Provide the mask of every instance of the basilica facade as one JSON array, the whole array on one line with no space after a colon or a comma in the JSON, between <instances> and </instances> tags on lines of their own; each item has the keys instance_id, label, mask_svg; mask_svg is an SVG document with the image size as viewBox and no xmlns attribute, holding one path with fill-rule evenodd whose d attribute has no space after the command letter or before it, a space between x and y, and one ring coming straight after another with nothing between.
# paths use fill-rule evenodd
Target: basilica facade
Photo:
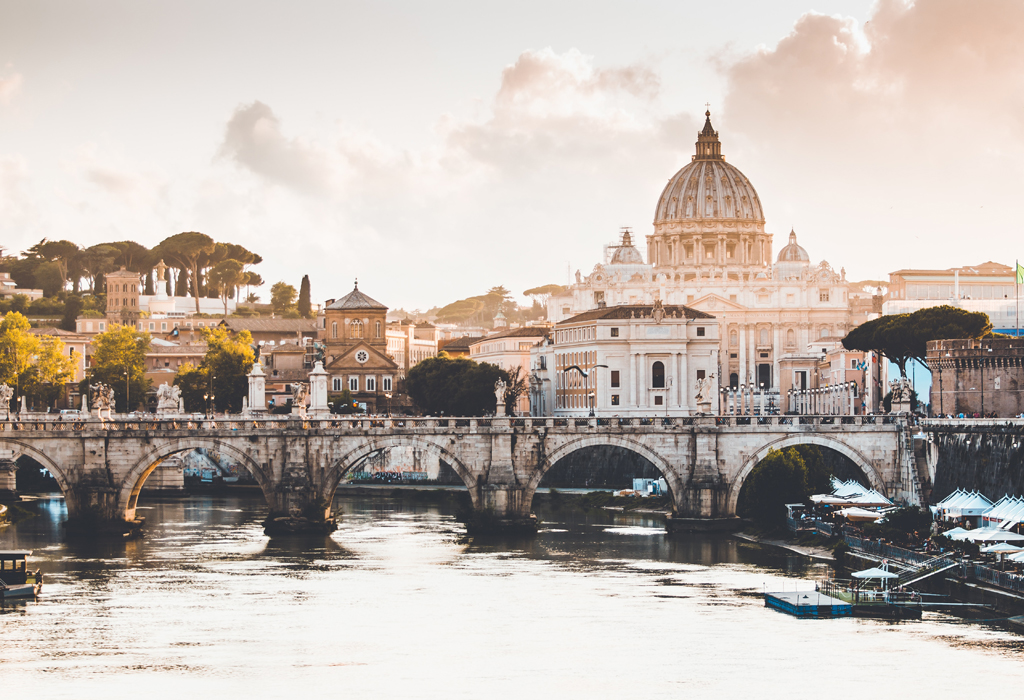
<instances>
[{"instance_id":1,"label":"basilica facade","mask_svg":"<svg viewBox=\"0 0 1024 700\"><path fill-rule=\"evenodd\" d=\"M695 156L669 180L656 205L652 234L646 236L648 257L645 261L630 230L622 230L618 244L607 248L604 263L595 265L589 276L576 272L576 282L563 293L548 299L548 318L556 324L590 310L626 305L679 305L717 317L719 346L717 375L720 386L754 386L767 392L806 387L807 378L796 375L798 363L782 361L819 357L851 329L850 290L843 271L837 272L825 261L814 264L792 230L784 247L773 257L773 235L766 231L762 204L752 183L722 155L719 137L706 112L706 122L697 139Z\"/></svg>"}]
</instances>

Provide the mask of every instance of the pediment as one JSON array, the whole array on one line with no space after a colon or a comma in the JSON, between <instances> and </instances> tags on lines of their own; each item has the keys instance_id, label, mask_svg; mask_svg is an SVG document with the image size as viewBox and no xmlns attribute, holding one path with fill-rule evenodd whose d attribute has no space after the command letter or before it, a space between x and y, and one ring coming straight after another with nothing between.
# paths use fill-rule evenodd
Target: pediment
<instances>
[{"instance_id":1,"label":"pediment","mask_svg":"<svg viewBox=\"0 0 1024 700\"><path fill-rule=\"evenodd\" d=\"M711 293L703 296L691 303L687 303L686 306L700 311L704 311L712 314L716 311L738 311L747 309L739 303L731 301L713 293Z\"/></svg>"},{"instance_id":2,"label":"pediment","mask_svg":"<svg viewBox=\"0 0 1024 700\"><path fill-rule=\"evenodd\" d=\"M397 371L398 365L388 356L365 342L360 342L353 346L345 349L342 354L329 363L325 369L330 372L336 372L372 369L390 371ZM355 356L361 351L366 351L369 356L366 362L359 362Z\"/></svg>"}]
</instances>

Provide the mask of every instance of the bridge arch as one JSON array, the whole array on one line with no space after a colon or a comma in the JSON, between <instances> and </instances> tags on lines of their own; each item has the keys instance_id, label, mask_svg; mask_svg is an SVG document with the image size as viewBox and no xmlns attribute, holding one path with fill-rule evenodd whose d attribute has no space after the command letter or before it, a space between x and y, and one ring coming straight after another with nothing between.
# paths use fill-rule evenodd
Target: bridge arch
<instances>
[{"instance_id":1,"label":"bridge arch","mask_svg":"<svg viewBox=\"0 0 1024 700\"><path fill-rule=\"evenodd\" d=\"M74 510L77 505L74 501L75 493L71 486L64 468L51 457L45 453L25 443L14 439L2 438L0 442L0 450L10 450L14 452L15 461L22 456L30 457L49 471L57 482L68 506L69 512Z\"/></svg>"},{"instance_id":2,"label":"bridge arch","mask_svg":"<svg viewBox=\"0 0 1024 700\"><path fill-rule=\"evenodd\" d=\"M856 449L836 439L814 434L799 434L780 438L764 445L748 458L730 485L728 500L728 514L735 514L743 484L755 466L773 450L781 450L793 446L810 444L831 449L842 454L853 461L870 482L871 488L887 496L883 479L873 464Z\"/></svg>"},{"instance_id":3,"label":"bridge arch","mask_svg":"<svg viewBox=\"0 0 1024 700\"><path fill-rule=\"evenodd\" d=\"M532 505L532 500L545 474L564 458L573 453L589 447L616 447L630 451L644 458L653 465L665 479L669 489L674 509L678 509L678 505L686 486L678 473L663 457L650 447L634 439L618 435L596 435L577 438L564 443L547 453L543 461L534 472L529 481L524 494L524 504L528 512Z\"/></svg>"},{"instance_id":4,"label":"bridge arch","mask_svg":"<svg viewBox=\"0 0 1024 700\"><path fill-rule=\"evenodd\" d=\"M479 504L479 490L476 476L455 454L444 445L433 439L416 435L369 435L355 447L335 461L322 478L320 492L325 501L329 504L333 502L336 490L344 476L364 458L377 451L391 448L408 447L430 451L448 463L461 479L468 490L474 507Z\"/></svg>"},{"instance_id":5,"label":"bridge arch","mask_svg":"<svg viewBox=\"0 0 1024 700\"><path fill-rule=\"evenodd\" d=\"M272 495L273 489L271 478L249 454L228 442L220 439L199 437L183 437L154 445L132 468L122 482L117 503L118 512L123 512L126 520L134 519L139 494L147 478L168 456L199 448L204 448L231 456L246 468L258 482L268 503L273 505Z\"/></svg>"}]
</instances>

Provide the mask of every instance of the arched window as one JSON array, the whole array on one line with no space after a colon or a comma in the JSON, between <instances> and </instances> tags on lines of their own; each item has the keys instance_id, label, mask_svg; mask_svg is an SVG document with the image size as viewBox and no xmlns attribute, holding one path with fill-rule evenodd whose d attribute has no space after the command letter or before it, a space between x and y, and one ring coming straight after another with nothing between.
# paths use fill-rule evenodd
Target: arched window
<instances>
[{"instance_id":1,"label":"arched window","mask_svg":"<svg viewBox=\"0 0 1024 700\"><path fill-rule=\"evenodd\" d=\"M730 333L730 346L734 347L738 345L738 334L735 330Z\"/></svg>"},{"instance_id":2,"label":"arched window","mask_svg":"<svg viewBox=\"0 0 1024 700\"><path fill-rule=\"evenodd\" d=\"M763 346L767 346L769 342L768 337L769 339L768 329L760 329L760 344Z\"/></svg>"},{"instance_id":3,"label":"arched window","mask_svg":"<svg viewBox=\"0 0 1024 700\"><path fill-rule=\"evenodd\" d=\"M128 285L124 283L123 288L123 293L127 293L128 289Z\"/></svg>"},{"instance_id":4,"label":"arched window","mask_svg":"<svg viewBox=\"0 0 1024 700\"><path fill-rule=\"evenodd\" d=\"M739 377L737 373L731 373L729 379L731 389L737 389L739 385Z\"/></svg>"},{"instance_id":5,"label":"arched window","mask_svg":"<svg viewBox=\"0 0 1024 700\"><path fill-rule=\"evenodd\" d=\"M381 336L381 323L380 321L376 321L375 329L376 333L375 337L379 339Z\"/></svg>"},{"instance_id":6,"label":"arched window","mask_svg":"<svg viewBox=\"0 0 1024 700\"><path fill-rule=\"evenodd\" d=\"M651 372L652 386L654 388L665 388L665 372L664 363L657 361L653 363Z\"/></svg>"},{"instance_id":7,"label":"arched window","mask_svg":"<svg viewBox=\"0 0 1024 700\"><path fill-rule=\"evenodd\" d=\"M350 338L363 338L363 330L361 321L357 320L353 320L350 325Z\"/></svg>"},{"instance_id":8,"label":"arched window","mask_svg":"<svg viewBox=\"0 0 1024 700\"><path fill-rule=\"evenodd\" d=\"M829 328L825 327L823 327L820 332L820 337L822 338L826 338L830 336L830 332Z\"/></svg>"},{"instance_id":9,"label":"arched window","mask_svg":"<svg viewBox=\"0 0 1024 700\"><path fill-rule=\"evenodd\" d=\"M795 346L796 343L795 338L795 332L792 328L787 331L787 346Z\"/></svg>"},{"instance_id":10,"label":"arched window","mask_svg":"<svg viewBox=\"0 0 1024 700\"><path fill-rule=\"evenodd\" d=\"M338 337L338 326L337 322L332 322L331 326L332 330L332 338L335 339Z\"/></svg>"}]
</instances>

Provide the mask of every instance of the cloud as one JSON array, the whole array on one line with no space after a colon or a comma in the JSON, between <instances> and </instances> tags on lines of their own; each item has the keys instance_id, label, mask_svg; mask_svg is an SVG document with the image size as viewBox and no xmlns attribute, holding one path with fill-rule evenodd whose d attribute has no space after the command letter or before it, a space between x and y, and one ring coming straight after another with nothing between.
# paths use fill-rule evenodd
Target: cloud
<instances>
[{"instance_id":1,"label":"cloud","mask_svg":"<svg viewBox=\"0 0 1024 700\"><path fill-rule=\"evenodd\" d=\"M884 273L870 250L886 249L902 264L953 266L995 257L1010 240L1003 203L1014 198L1024 149L1024 30L1024 4L1006 0L921 0L915 3L881 0L863 26L850 18L807 13L797 21L791 33L776 44L721 66L729 85L721 117L724 149L767 177L754 178L773 229L782 231L795 221L826 237L817 248L836 262L853 259L865 275ZM957 231L987 230L966 259L949 256L949 247L931 243L956 240Z\"/></svg>"},{"instance_id":2,"label":"cloud","mask_svg":"<svg viewBox=\"0 0 1024 700\"><path fill-rule=\"evenodd\" d=\"M302 193L321 194L328 188L331 175L328 159L326 154L300 139L289 139L282 133L280 121L268 105L255 100L252 104L239 106L227 123L223 141L219 151L220 155L231 160L270 182L280 184Z\"/></svg>"},{"instance_id":3,"label":"cloud","mask_svg":"<svg viewBox=\"0 0 1024 700\"><path fill-rule=\"evenodd\" d=\"M0 75L0 103L8 103L21 88L23 81L23 76L17 72L6 75Z\"/></svg>"}]
</instances>

